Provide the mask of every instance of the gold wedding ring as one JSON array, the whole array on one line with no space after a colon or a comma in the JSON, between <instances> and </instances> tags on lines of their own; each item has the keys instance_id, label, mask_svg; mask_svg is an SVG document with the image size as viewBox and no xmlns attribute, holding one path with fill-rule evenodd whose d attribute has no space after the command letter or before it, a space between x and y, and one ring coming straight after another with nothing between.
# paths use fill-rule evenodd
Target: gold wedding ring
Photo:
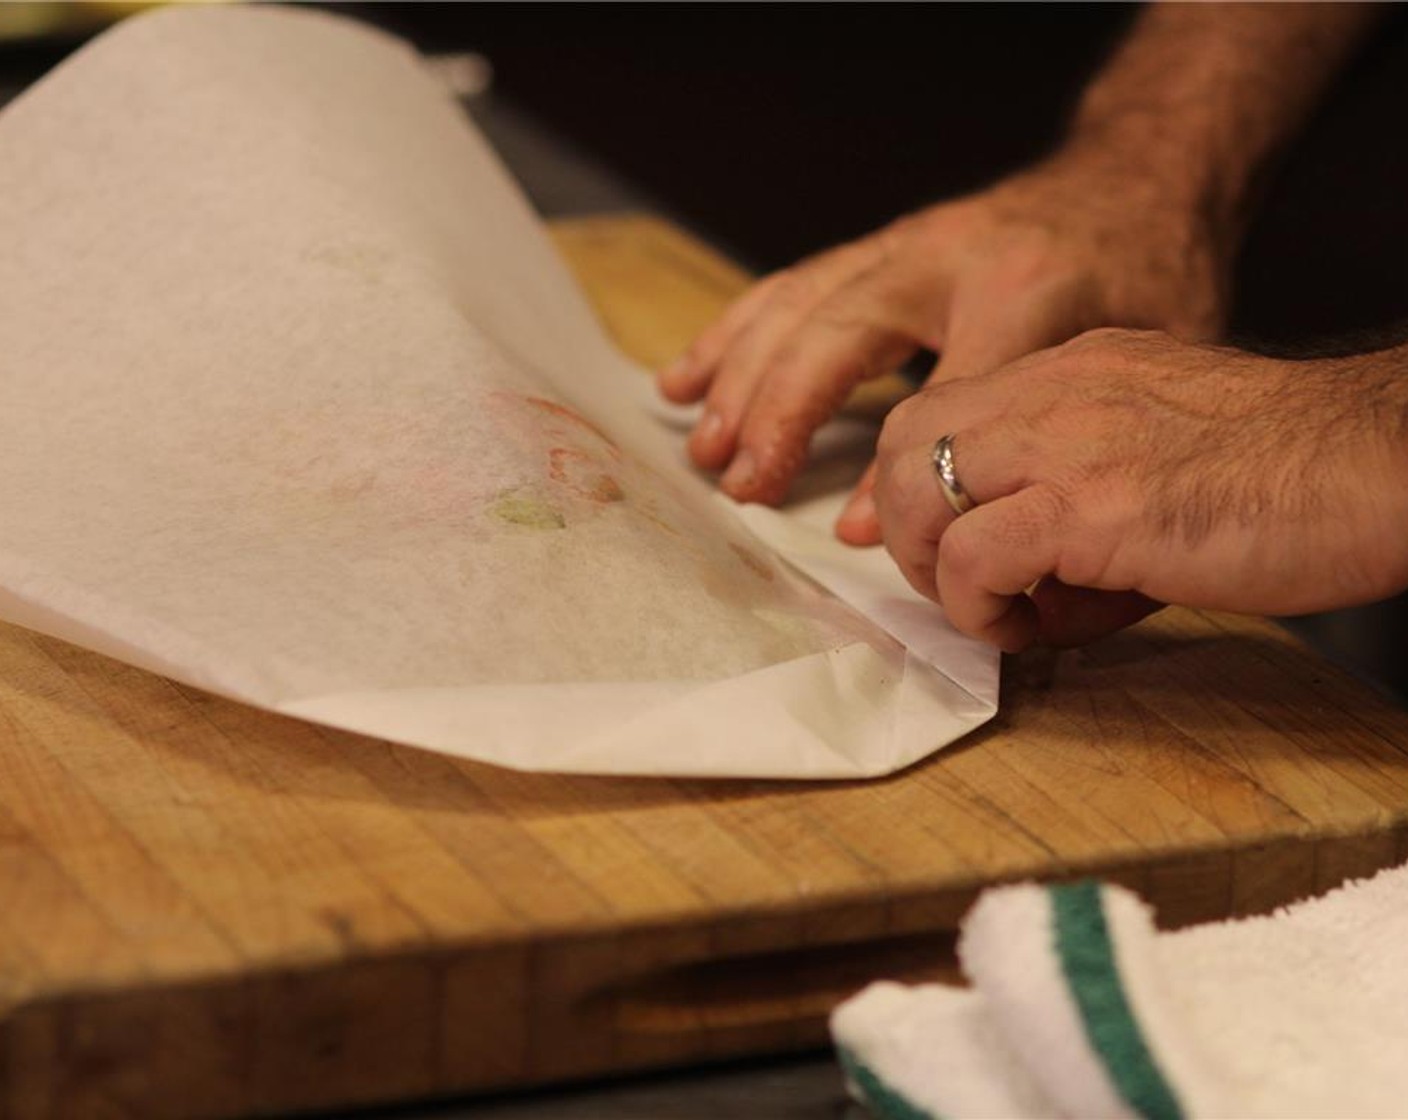
<instances>
[{"instance_id":1,"label":"gold wedding ring","mask_svg":"<svg viewBox=\"0 0 1408 1120\"><path fill-rule=\"evenodd\" d=\"M949 434L943 436L936 441L931 452L931 461L945 497L949 504L958 516L974 508L976 504L963 487L957 475L952 446L955 435Z\"/></svg>"}]
</instances>

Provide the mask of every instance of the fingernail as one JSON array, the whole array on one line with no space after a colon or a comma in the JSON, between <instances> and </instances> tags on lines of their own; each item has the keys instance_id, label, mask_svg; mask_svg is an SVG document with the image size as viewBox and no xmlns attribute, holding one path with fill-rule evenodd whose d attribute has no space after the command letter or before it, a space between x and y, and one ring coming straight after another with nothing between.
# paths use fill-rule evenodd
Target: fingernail
<instances>
[{"instance_id":1,"label":"fingernail","mask_svg":"<svg viewBox=\"0 0 1408 1120\"><path fill-rule=\"evenodd\" d=\"M720 484L723 489L731 494L750 487L754 480L756 471L755 461L750 451L745 448L738 451L722 477Z\"/></svg>"},{"instance_id":2,"label":"fingernail","mask_svg":"<svg viewBox=\"0 0 1408 1120\"><path fill-rule=\"evenodd\" d=\"M844 508L840 516L840 520L851 522L867 522L875 518L877 514L874 498L870 491L855 493Z\"/></svg>"},{"instance_id":3,"label":"fingernail","mask_svg":"<svg viewBox=\"0 0 1408 1120\"><path fill-rule=\"evenodd\" d=\"M703 444L713 444L723 431L723 418L716 412L709 410L701 417L694 430L694 439Z\"/></svg>"}]
</instances>

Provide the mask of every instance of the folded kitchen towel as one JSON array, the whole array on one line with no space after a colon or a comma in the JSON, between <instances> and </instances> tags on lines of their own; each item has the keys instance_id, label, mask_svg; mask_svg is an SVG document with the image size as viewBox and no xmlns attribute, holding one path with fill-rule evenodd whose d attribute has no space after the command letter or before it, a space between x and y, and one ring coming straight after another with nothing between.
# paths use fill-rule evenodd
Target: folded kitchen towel
<instances>
[{"instance_id":1,"label":"folded kitchen towel","mask_svg":"<svg viewBox=\"0 0 1408 1120\"><path fill-rule=\"evenodd\" d=\"M988 890L965 919L959 944L959 960L973 987L873 985L835 1010L831 1028L852 1089L883 1120L935 1120L942 1117L1408 1117L1408 868L1403 866L1269 915L1158 933L1149 907L1123 888L1087 882L1058 886L1018 885Z\"/></svg>"}]
</instances>

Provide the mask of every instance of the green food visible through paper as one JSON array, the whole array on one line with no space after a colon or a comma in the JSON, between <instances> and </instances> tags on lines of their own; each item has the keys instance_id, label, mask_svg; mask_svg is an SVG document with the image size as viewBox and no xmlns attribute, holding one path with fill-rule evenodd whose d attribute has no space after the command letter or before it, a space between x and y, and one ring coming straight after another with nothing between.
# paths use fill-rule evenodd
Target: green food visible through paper
<instances>
[{"instance_id":1,"label":"green food visible through paper","mask_svg":"<svg viewBox=\"0 0 1408 1120\"><path fill-rule=\"evenodd\" d=\"M536 529L562 529L566 527L565 518L559 510L547 502L530 494L509 491L500 495L489 511L500 520L506 523Z\"/></svg>"}]
</instances>

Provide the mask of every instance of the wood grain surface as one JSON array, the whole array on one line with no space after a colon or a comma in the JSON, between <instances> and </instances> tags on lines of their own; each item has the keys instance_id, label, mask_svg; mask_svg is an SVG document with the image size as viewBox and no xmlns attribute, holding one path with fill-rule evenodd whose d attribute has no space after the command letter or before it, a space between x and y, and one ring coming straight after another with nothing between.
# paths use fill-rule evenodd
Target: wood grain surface
<instances>
[{"instance_id":1,"label":"wood grain surface","mask_svg":"<svg viewBox=\"0 0 1408 1120\"><path fill-rule=\"evenodd\" d=\"M1001 880L1103 873L1144 891L1169 925L1263 910L1408 857L1408 715L1342 675L1266 622L1171 610L1082 652L1037 652L1007 661L999 717L960 744L892 779L838 784L526 776L335 731L246 708L15 627L0 627L0 1117L236 1115L412 1098L795 1048L819 1042L831 1004L871 977L948 974L956 922L979 888ZM746 280L738 271L660 221L625 216L559 225L556 238L622 347L650 366L671 358Z\"/></svg>"}]
</instances>

